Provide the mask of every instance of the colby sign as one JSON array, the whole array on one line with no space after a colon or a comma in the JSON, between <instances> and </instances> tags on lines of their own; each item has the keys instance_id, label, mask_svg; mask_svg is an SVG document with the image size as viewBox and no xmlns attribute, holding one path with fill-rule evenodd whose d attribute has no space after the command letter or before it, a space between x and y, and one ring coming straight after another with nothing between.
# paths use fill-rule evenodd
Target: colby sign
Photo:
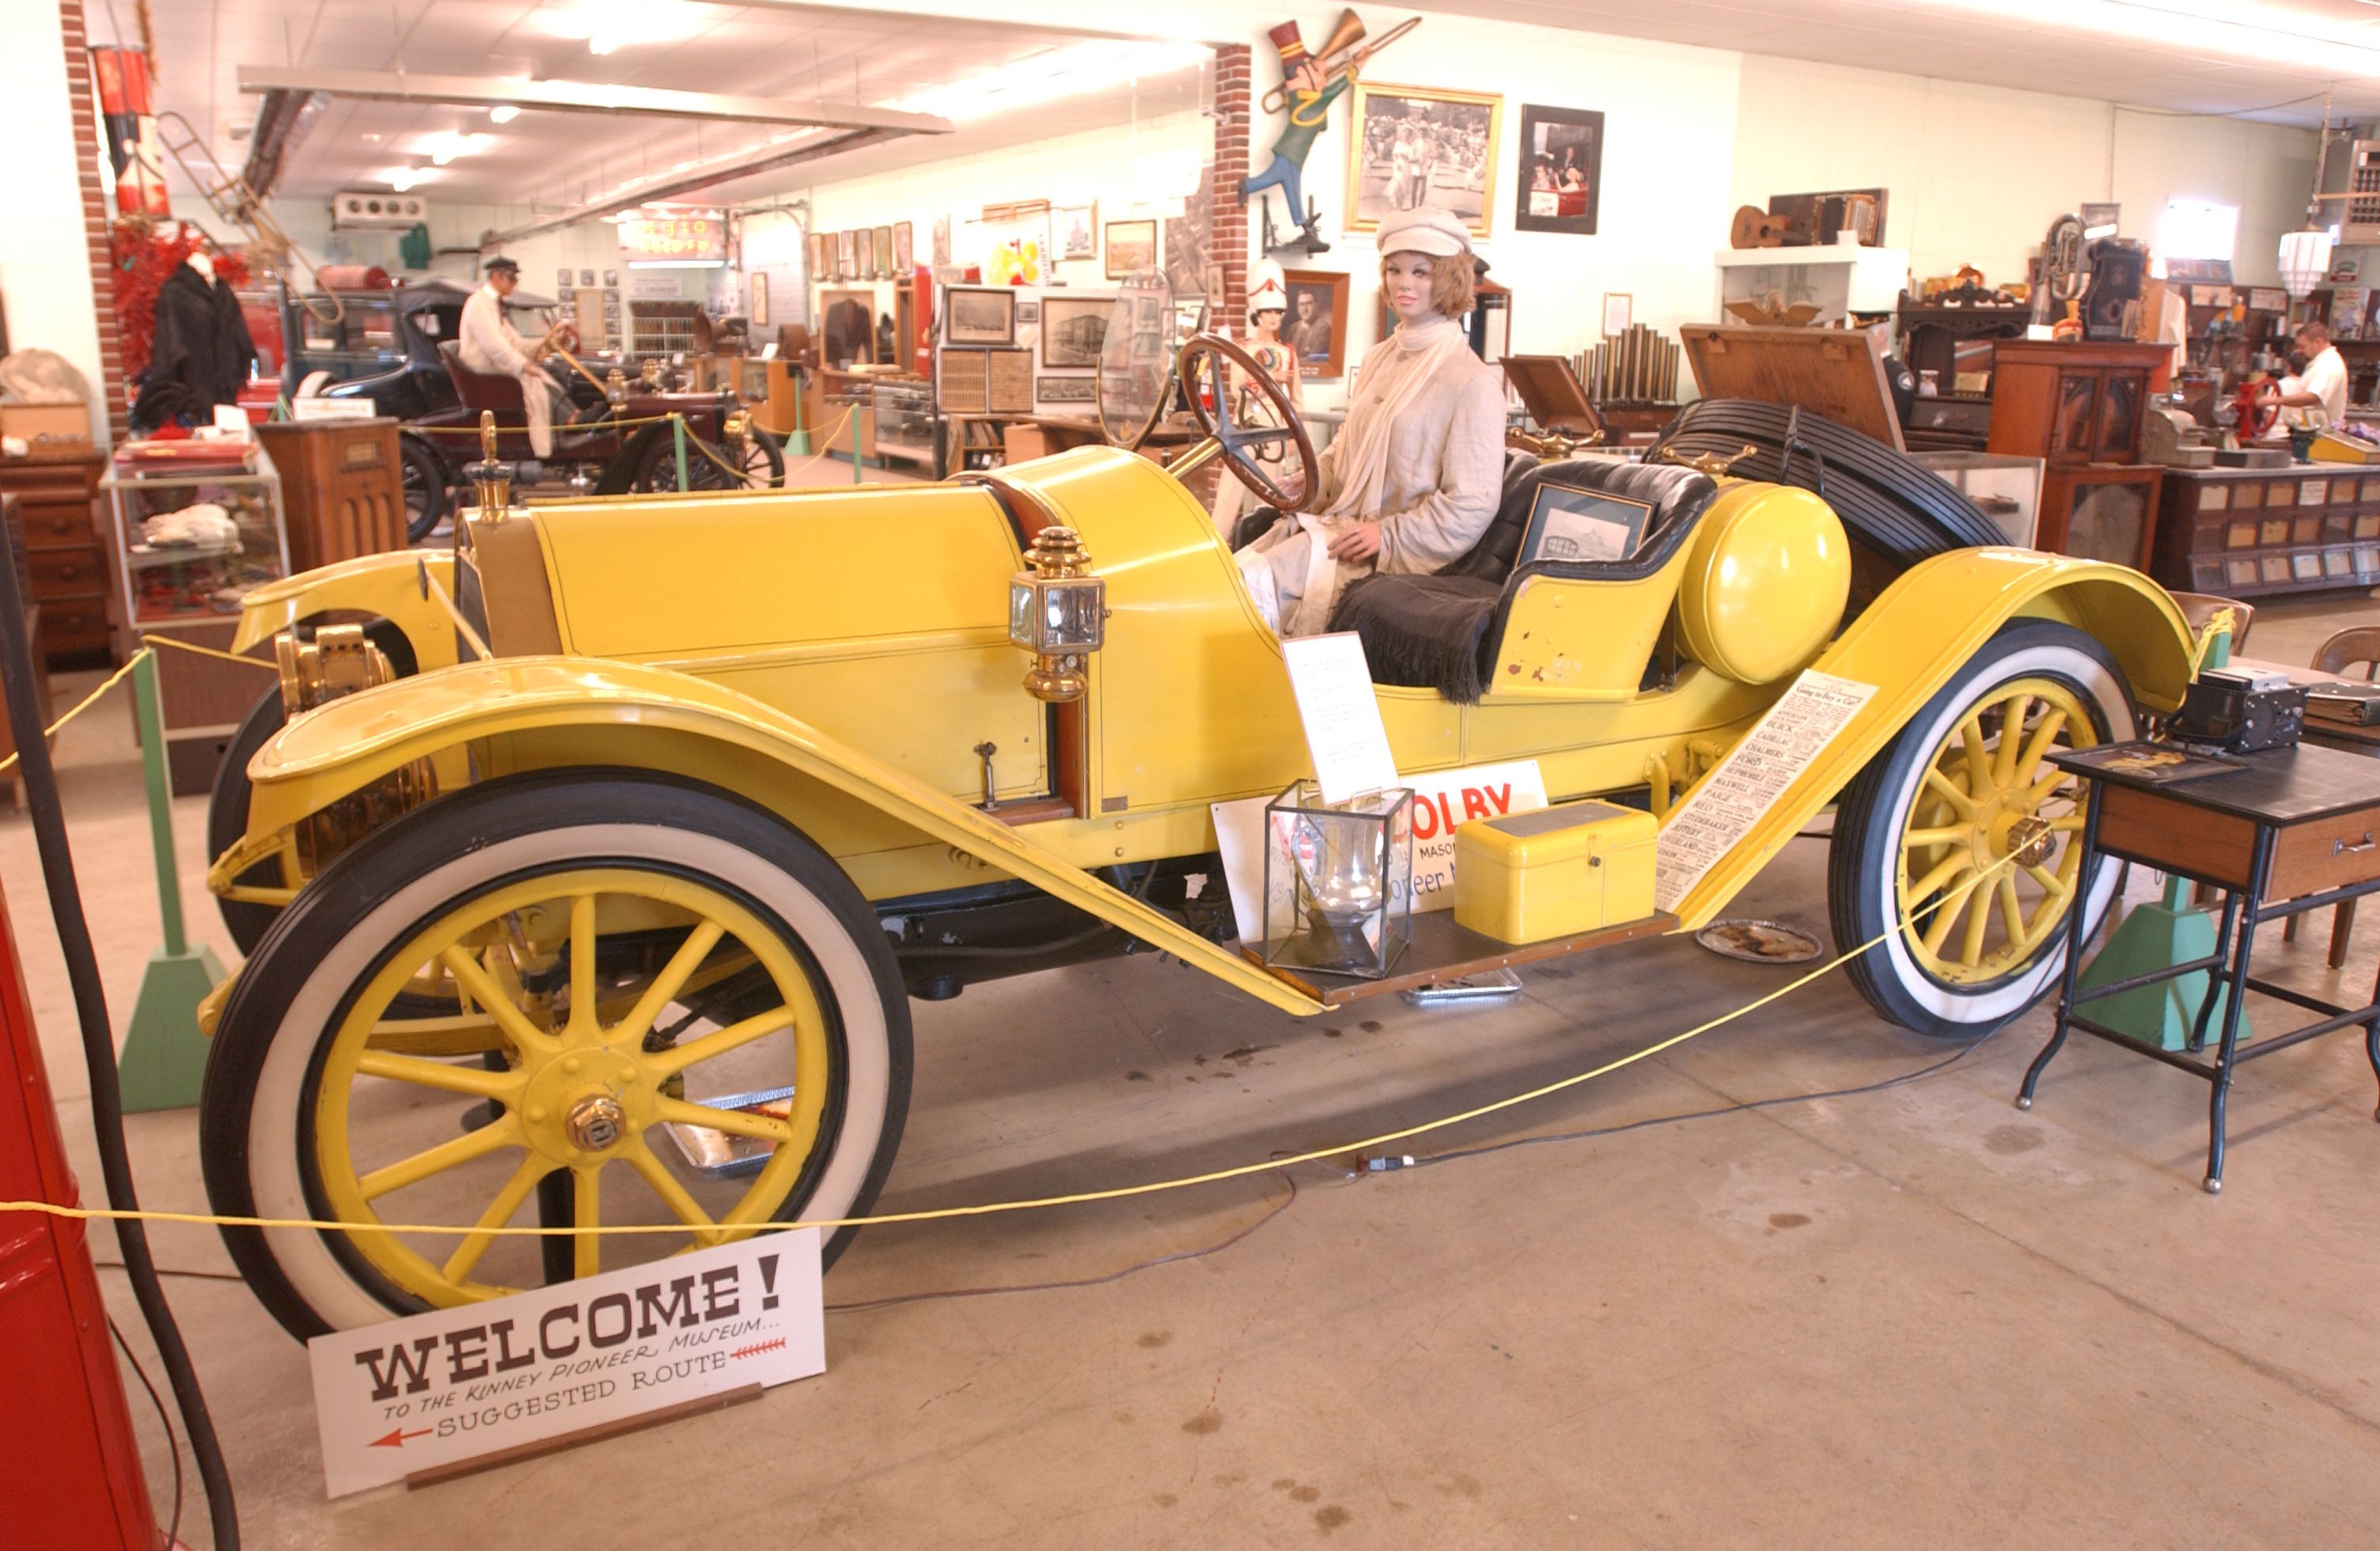
<instances>
[{"instance_id":1,"label":"colby sign","mask_svg":"<svg viewBox=\"0 0 2380 1551\"><path fill-rule=\"evenodd\" d=\"M309 1350L328 1491L334 1497L394 1482L419 1472L757 1384L773 1385L824 1371L819 1230L770 1234L537 1290L314 1338Z\"/></svg>"}]
</instances>

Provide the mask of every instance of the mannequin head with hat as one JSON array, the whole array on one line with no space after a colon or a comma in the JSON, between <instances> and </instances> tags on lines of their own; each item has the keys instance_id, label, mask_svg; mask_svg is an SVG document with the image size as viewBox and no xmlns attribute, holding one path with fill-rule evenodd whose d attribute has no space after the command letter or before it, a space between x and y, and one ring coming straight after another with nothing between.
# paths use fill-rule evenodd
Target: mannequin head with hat
<instances>
[{"instance_id":1,"label":"mannequin head with hat","mask_svg":"<svg viewBox=\"0 0 2380 1551\"><path fill-rule=\"evenodd\" d=\"M519 267L516 261L509 257L500 256L489 261L485 267L488 285L500 297L507 296L517 287L519 281Z\"/></svg>"},{"instance_id":2,"label":"mannequin head with hat","mask_svg":"<svg viewBox=\"0 0 2380 1551\"><path fill-rule=\"evenodd\" d=\"M1460 218L1443 210L1423 207L1392 212L1382 220L1376 235L1381 260L1382 295L1401 324L1420 324L1434 317L1459 319L1472 310L1475 273L1469 235Z\"/></svg>"}]
</instances>

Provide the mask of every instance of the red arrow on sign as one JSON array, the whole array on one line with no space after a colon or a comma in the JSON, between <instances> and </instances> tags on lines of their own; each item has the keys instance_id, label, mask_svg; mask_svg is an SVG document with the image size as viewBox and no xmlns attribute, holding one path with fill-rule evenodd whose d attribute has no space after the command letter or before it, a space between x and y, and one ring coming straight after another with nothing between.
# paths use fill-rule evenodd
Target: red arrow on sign
<instances>
[{"instance_id":1,"label":"red arrow on sign","mask_svg":"<svg viewBox=\"0 0 2380 1551\"><path fill-rule=\"evenodd\" d=\"M400 1427L382 1437L371 1441L370 1447L401 1448L408 1437L429 1436L431 1430L424 1429L408 1432Z\"/></svg>"}]
</instances>

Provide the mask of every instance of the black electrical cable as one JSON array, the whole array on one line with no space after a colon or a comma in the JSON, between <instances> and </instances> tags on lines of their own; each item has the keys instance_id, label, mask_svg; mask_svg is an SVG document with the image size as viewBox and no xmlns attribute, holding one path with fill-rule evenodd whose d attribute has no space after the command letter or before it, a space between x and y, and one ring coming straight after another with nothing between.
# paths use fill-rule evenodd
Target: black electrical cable
<instances>
[{"instance_id":1,"label":"black electrical cable","mask_svg":"<svg viewBox=\"0 0 2380 1551\"><path fill-rule=\"evenodd\" d=\"M21 581L12 557L0 547L0 686L18 757L24 800L34 831L54 920L77 1011L91 1089L93 1129L107 1204L117 1211L138 1211L139 1204L124 1139L114 1041L99 970L68 848L56 780L37 704ZM227 1472L190 1358L155 1270L144 1223L128 1218L116 1222L117 1239L132 1291L153 1339L181 1412L200 1478L207 1493L214 1541L220 1551L237 1551L239 1542L237 1518Z\"/></svg>"},{"instance_id":2,"label":"black electrical cable","mask_svg":"<svg viewBox=\"0 0 2380 1551\"><path fill-rule=\"evenodd\" d=\"M111 1315L107 1322L110 1332L127 1362L132 1368L152 1402L164 1434L168 1451L173 1466L174 1492L170 1519L164 1545L167 1551L178 1551L178 1529L184 1503L184 1478L178 1440L169 1414L153 1384Z\"/></svg>"}]
</instances>

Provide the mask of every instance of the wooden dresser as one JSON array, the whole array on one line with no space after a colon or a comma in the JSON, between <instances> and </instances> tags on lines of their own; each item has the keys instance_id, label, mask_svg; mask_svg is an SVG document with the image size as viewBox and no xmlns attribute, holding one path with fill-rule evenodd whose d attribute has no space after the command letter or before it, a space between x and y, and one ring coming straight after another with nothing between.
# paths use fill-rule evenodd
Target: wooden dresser
<instances>
[{"instance_id":1,"label":"wooden dresser","mask_svg":"<svg viewBox=\"0 0 2380 1551\"><path fill-rule=\"evenodd\" d=\"M2162 468L2140 462L2142 430L2149 402L2151 374L2170 360L2170 346L2128 342L2001 340L1995 344L1988 449L1993 454L2043 458L2046 465L2034 543L2038 549L2149 569L2155 549Z\"/></svg>"},{"instance_id":2,"label":"wooden dresser","mask_svg":"<svg viewBox=\"0 0 2380 1551\"><path fill-rule=\"evenodd\" d=\"M107 465L96 451L79 454L0 458L0 493L17 496L18 521L30 576L31 599L40 608L43 648L48 664L54 667L103 665L113 661L110 618L111 570L97 515L97 485Z\"/></svg>"}]
</instances>

